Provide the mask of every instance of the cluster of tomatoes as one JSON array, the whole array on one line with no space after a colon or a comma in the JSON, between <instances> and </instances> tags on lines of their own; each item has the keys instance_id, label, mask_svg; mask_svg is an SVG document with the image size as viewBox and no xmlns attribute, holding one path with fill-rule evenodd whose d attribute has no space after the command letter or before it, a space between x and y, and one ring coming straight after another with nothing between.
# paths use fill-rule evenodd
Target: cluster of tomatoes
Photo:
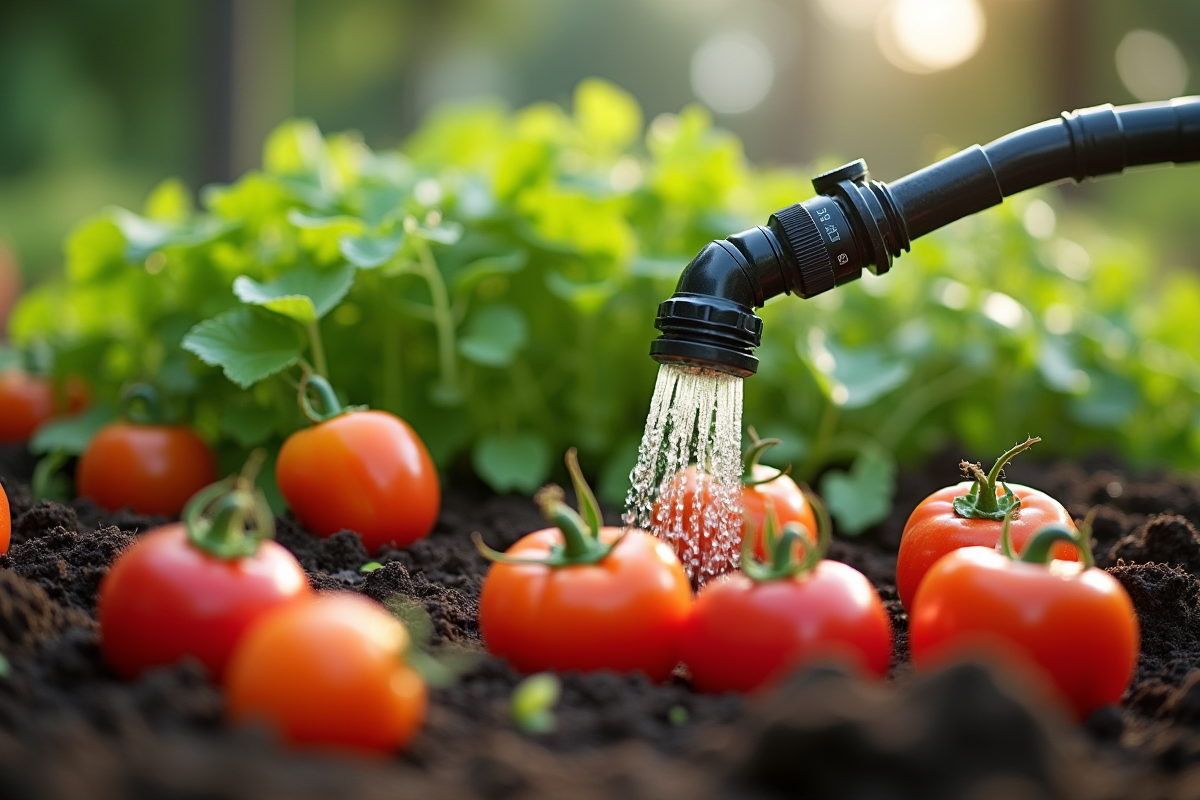
<instances>
[{"instance_id":1,"label":"cluster of tomatoes","mask_svg":"<svg viewBox=\"0 0 1200 800\"><path fill-rule=\"evenodd\" d=\"M379 604L351 592L314 596L302 567L286 549L272 541L274 517L253 480L257 459L242 476L215 483L217 468L211 449L190 428L158 421L149 392L146 407L98 430L79 459L76 474L77 493L111 510L127 508L146 514L182 515L182 521L146 533L119 555L100 585L97 612L104 658L120 677L130 678L188 656L200 661L226 689L230 718L267 720L287 741L385 753L405 746L422 726L427 700L426 683L407 658L411 644L405 626ZM296 516L313 532L324 537L345 529L355 530L372 551L386 544L405 546L430 533L440 508L440 491L435 467L423 443L404 421L386 412L341 408L326 381L309 375L327 410L286 440L274 465L277 484ZM0 440L25 440L50 418L82 410L88 399L60 399L48 380L13 370L0 377ZM8 549L11 528L7 500L0 489L0 554Z\"/></svg>"},{"instance_id":2,"label":"cluster of tomatoes","mask_svg":"<svg viewBox=\"0 0 1200 800\"><path fill-rule=\"evenodd\" d=\"M523 671L580 669L641 670L654 680L664 680L681 661L688 667L693 685L701 691L752 691L769 685L799 665L817 660L839 660L878 678L886 673L892 653L892 629L880 598L864 575L846 564L823 559L830 528L823 508L784 474L767 480L750 467L743 498L746 515L741 567L702 587L695 596L673 550L646 532L602 527L596 504L569 453L568 461L582 509L577 514L562 503L561 492L544 492L537 498L553 527L525 536L502 555L477 544L495 563L485 579L480 600L480 626L488 648ZM910 612L909 645L916 668L925 669L965 655L1001 658L1020 667L1059 694L1080 718L1103 704L1119 701L1133 673L1139 646L1139 630L1131 601L1116 579L1093 567L1087 531L1079 532L1063 506L1040 491L998 480L1003 464L1037 440L1030 440L1006 453L987 474L968 464L976 479L935 492L915 509L904 531L896 568L900 600ZM688 502L705 503L703 476L693 471L679 479L695 481Z\"/></svg>"},{"instance_id":3,"label":"cluster of tomatoes","mask_svg":"<svg viewBox=\"0 0 1200 800\"><path fill-rule=\"evenodd\" d=\"M252 465L244 475L206 487L189 502L181 521L147 533L118 557L100 585L97 612L104 658L119 676L131 679L154 667L173 663L186 656L199 660L226 689L228 714L233 721L264 720L289 742L369 752L389 752L405 746L421 728L427 703L427 685L408 660L410 643L406 627L378 603L351 592L313 595L304 570L290 553L271 539L274 518L260 491L254 489Z\"/></svg>"}]
</instances>

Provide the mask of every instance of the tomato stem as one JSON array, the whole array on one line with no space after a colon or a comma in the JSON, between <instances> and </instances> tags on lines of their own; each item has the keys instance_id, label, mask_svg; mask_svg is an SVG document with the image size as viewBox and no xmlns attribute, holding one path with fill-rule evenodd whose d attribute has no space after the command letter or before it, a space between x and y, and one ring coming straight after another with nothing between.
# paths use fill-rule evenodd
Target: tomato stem
<instances>
[{"instance_id":1,"label":"tomato stem","mask_svg":"<svg viewBox=\"0 0 1200 800\"><path fill-rule=\"evenodd\" d=\"M1013 551L1009 529L1011 514L1006 516L999 548L1001 553L1011 558L1017 558L1024 563L1047 564L1051 559L1054 545L1060 542L1071 543L1078 551L1084 570L1093 567L1095 563L1091 545L1091 532L1094 509L1076 531L1060 523L1053 523L1041 528L1031 536L1019 558Z\"/></svg>"},{"instance_id":2,"label":"tomato stem","mask_svg":"<svg viewBox=\"0 0 1200 800\"><path fill-rule=\"evenodd\" d=\"M263 492L255 486L255 478L265 459L265 451L259 449L252 452L241 473L213 484L198 492L189 502L183 513L182 520L192 545L218 558L229 560L252 556L257 552L260 541L274 537L274 518Z\"/></svg>"},{"instance_id":3,"label":"tomato stem","mask_svg":"<svg viewBox=\"0 0 1200 800\"><path fill-rule=\"evenodd\" d=\"M748 520L743 545L741 569L746 575L756 582L766 582L789 579L809 574L825 556L831 542L832 526L828 512L822 501L810 492L805 491L805 495L814 511L817 522L816 538L800 523L788 522L780 534L778 516L771 501L767 501L767 513L763 532L764 544L770 560L768 564L755 557L754 548L756 533ZM794 555L797 544L801 545L802 553L798 560Z\"/></svg>"},{"instance_id":4,"label":"tomato stem","mask_svg":"<svg viewBox=\"0 0 1200 800\"><path fill-rule=\"evenodd\" d=\"M318 376L326 377L328 368L324 348L319 326L319 320L314 320L306 324L307 331L310 341L310 348L313 358L313 370Z\"/></svg>"},{"instance_id":5,"label":"tomato stem","mask_svg":"<svg viewBox=\"0 0 1200 800\"><path fill-rule=\"evenodd\" d=\"M298 387L298 400L301 410L308 419L314 423L320 423L349 412L362 410L362 406L351 406L343 407L332 386L326 378L315 373L306 366ZM316 392L324 411L317 411L313 406L307 393L310 387Z\"/></svg>"},{"instance_id":6,"label":"tomato stem","mask_svg":"<svg viewBox=\"0 0 1200 800\"><path fill-rule=\"evenodd\" d=\"M563 544L553 546L548 556L535 558L511 557L487 546L478 532L472 533L472 539L478 551L487 559L497 563L541 565L554 568L599 563L616 548L628 532L628 528L610 544L605 544L600 537L603 522L599 506L579 467L576 450L571 448L565 458L578 498L580 513L565 504L565 494L559 486L552 484L545 486L536 493L534 499L548 522L558 527L563 537Z\"/></svg>"},{"instance_id":7,"label":"tomato stem","mask_svg":"<svg viewBox=\"0 0 1200 800\"><path fill-rule=\"evenodd\" d=\"M440 376L439 391L436 396L446 404L454 405L461 401L461 389L459 385L456 349L455 323L447 288L429 244L420 238L414 237L413 241L418 257L419 273L427 283L430 293L433 311L433 322L437 333Z\"/></svg>"},{"instance_id":8,"label":"tomato stem","mask_svg":"<svg viewBox=\"0 0 1200 800\"><path fill-rule=\"evenodd\" d=\"M762 479L753 478L754 467L758 465L763 454L771 447L781 444L781 440L777 438L760 439L755 429L752 425L748 430L751 442L743 456L744 470L741 479L743 485L749 487L762 485L773 481L791 472L791 464L781 471L777 469L773 475Z\"/></svg>"},{"instance_id":9,"label":"tomato stem","mask_svg":"<svg viewBox=\"0 0 1200 800\"><path fill-rule=\"evenodd\" d=\"M1002 468L1014 457L1041 440L1037 437L1030 437L1026 441L1011 448L998 459L988 473L983 473L981 465L962 461L959 467L976 482L966 495L956 496L953 501L954 510L960 516L967 518L1001 520L1010 512L1019 510L1021 501L1004 482L1000 483L1004 490L1003 498L997 495L997 482L1000 477Z\"/></svg>"}]
</instances>

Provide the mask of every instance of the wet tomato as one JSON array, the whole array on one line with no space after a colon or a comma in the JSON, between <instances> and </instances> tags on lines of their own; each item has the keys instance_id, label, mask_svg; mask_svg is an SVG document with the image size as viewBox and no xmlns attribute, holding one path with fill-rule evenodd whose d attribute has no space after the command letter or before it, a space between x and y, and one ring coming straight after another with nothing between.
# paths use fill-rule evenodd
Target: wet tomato
<instances>
[{"instance_id":1,"label":"wet tomato","mask_svg":"<svg viewBox=\"0 0 1200 800\"><path fill-rule=\"evenodd\" d=\"M687 577L669 546L643 531L601 527L598 506L578 471L573 450L567 457L580 499L582 517L563 503L561 489L547 486L536 497L552 527L526 535L501 555L479 545L486 556L496 561L487 573L481 592L479 618L482 635L490 652L509 661L521 672L609 669L622 672L641 671L657 682L667 678L678 661L679 638L691 610L691 593Z\"/></svg>"},{"instance_id":2,"label":"wet tomato","mask_svg":"<svg viewBox=\"0 0 1200 800\"><path fill-rule=\"evenodd\" d=\"M1080 562L1055 560L1045 563L1053 549L1046 543L1045 532L1058 533L1050 537L1060 543L1081 535L1072 528L1056 524L1036 533L1019 561L990 547L963 547L945 556L932 567L917 591L909 621L909 645L915 667L926 669L965 655L1009 658L1038 670L1064 697L1081 720L1101 705L1119 701L1134 671L1139 648L1139 626L1131 600L1119 582L1107 573L1091 566L1090 553Z\"/></svg>"},{"instance_id":3,"label":"wet tomato","mask_svg":"<svg viewBox=\"0 0 1200 800\"><path fill-rule=\"evenodd\" d=\"M267 612L309 596L311 592L304 570L287 550L269 538L274 520L260 495L243 483L232 490L243 493L243 503L255 503L258 526L248 535L242 520L214 515L214 520L201 519L207 505L226 495L228 481L201 492L185 514L185 522L168 525L145 534L119 555L99 586L97 616L101 632L101 648L108 663L122 677L133 678L149 668L191 656L202 662L216 679L222 678L235 646L252 624Z\"/></svg>"},{"instance_id":4,"label":"wet tomato","mask_svg":"<svg viewBox=\"0 0 1200 800\"><path fill-rule=\"evenodd\" d=\"M141 514L177 515L190 497L216 479L215 460L208 446L189 428L182 426L115 422L98 431L79 460L76 471L76 487L80 496L92 499L104 508L115 510L128 507Z\"/></svg>"},{"instance_id":5,"label":"wet tomato","mask_svg":"<svg viewBox=\"0 0 1200 800\"><path fill-rule=\"evenodd\" d=\"M298 744L373 753L388 753L405 747L419 733L427 707L427 688L421 676L404 661L409 639L406 628L380 605L362 596L348 593L329 593L309 602L293 605L268 615L248 633L232 659L227 682L227 712L234 721L265 720L287 741Z\"/></svg>"},{"instance_id":6,"label":"wet tomato","mask_svg":"<svg viewBox=\"0 0 1200 800\"><path fill-rule=\"evenodd\" d=\"M703 510L713 503L711 488L712 477L693 466L680 473L661 495L676 503L682 498L681 509L664 515L660 500L653 508L653 520L677 518L682 524L683 536L669 539L680 560L696 559L694 566L709 564L713 575L721 575L735 568L732 556L740 551L747 524L757 533L754 552L760 558L766 557L762 536L769 506L775 509L781 525L794 521L814 532L816 523L813 511L800 488L791 477L765 465L755 464L751 466L750 479L739 492L744 517L737 524L737 537L728 553L718 554L713 552L714 535L703 536Z\"/></svg>"},{"instance_id":7,"label":"wet tomato","mask_svg":"<svg viewBox=\"0 0 1200 800\"><path fill-rule=\"evenodd\" d=\"M360 534L366 548L373 552L385 544L407 546L431 532L440 508L440 489L435 466L422 441L406 422L384 411L354 411L336 416L293 434L282 446L276 464L276 477L281 492L298 519L317 535L326 537L346 528Z\"/></svg>"},{"instance_id":8,"label":"wet tomato","mask_svg":"<svg viewBox=\"0 0 1200 800\"><path fill-rule=\"evenodd\" d=\"M924 499L911 514L903 531L897 560L896 581L899 597L905 608L910 609L918 587L929 569L943 556L956 549L971 546L994 547L999 540L1004 516L1012 507L1019 510L1012 520L1011 534L1015 547L1022 548L1033 532L1048 524L1059 524L1074 529L1074 523L1066 509L1056 500L1039 490L1017 484L1006 484L998 480L1001 467L1015 455L1040 440L1033 438L1005 453L986 476L977 465L963 465L975 473L975 480L944 488ZM1058 559L1071 560L1076 558L1075 550L1067 544L1058 544L1055 554ZM989 496L996 500L987 502Z\"/></svg>"}]
</instances>

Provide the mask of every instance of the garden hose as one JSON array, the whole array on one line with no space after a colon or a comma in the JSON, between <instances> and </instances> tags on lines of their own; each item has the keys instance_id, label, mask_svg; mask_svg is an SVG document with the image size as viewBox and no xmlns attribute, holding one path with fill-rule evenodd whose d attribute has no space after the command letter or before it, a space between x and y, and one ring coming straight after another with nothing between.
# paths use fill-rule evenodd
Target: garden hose
<instances>
[{"instance_id":1,"label":"garden hose","mask_svg":"<svg viewBox=\"0 0 1200 800\"><path fill-rule=\"evenodd\" d=\"M674 294L660 305L655 325L663 334L651 344L651 356L660 363L681 363L743 376L754 375L758 362L753 350L761 341L762 322L753 310L780 293L808 298L860 277L865 267L877 275L889 271L893 259L909 249L912 240L966 216L1001 203L1004 198L1033 187L1070 179L1078 182L1144 165L1200 161L1200 95L1161 102L1114 107L1110 104L1071 112L1020 130L982 146L975 145L890 184L871 180L865 160L858 160L814 178L815 197L775 212L766 224L707 244L683 271Z\"/></svg>"}]
</instances>

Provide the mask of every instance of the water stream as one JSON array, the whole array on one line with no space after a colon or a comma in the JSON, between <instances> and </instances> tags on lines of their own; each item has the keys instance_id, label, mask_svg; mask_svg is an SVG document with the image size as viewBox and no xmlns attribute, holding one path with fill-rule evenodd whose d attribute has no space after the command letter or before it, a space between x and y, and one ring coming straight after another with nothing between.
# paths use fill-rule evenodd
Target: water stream
<instances>
[{"instance_id":1,"label":"water stream","mask_svg":"<svg viewBox=\"0 0 1200 800\"><path fill-rule=\"evenodd\" d=\"M674 547L693 583L702 584L740 560L742 378L719 372L665 364L660 367L637 463L630 477L632 485L626 502L626 524L649 530ZM710 478L682 481L676 477L693 463ZM686 494L692 493L692 502L685 504ZM702 544L699 537L710 540Z\"/></svg>"}]
</instances>

